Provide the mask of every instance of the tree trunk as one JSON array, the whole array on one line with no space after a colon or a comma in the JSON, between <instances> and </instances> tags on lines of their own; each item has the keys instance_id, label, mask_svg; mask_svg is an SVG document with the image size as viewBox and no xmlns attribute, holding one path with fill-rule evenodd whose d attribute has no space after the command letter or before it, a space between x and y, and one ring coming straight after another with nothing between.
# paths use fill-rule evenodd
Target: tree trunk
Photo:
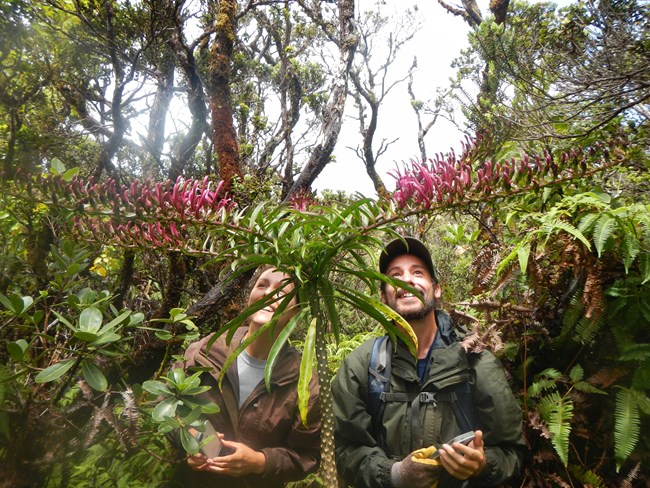
<instances>
[{"instance_id":1,"label":"tree trunk","mask_svg":"<svg viewBox=\"0 0 650 488\"><path fill-rule=\"evenodd\" d=\"M211 95L210 104L212 119L212 129L215 152L218 158L220 176L224 183L226 191L231 190L234 178L242 176L239 154L239 150L233 118L232 100L230 88L231 65L234 43L236 36L236 20L237 2L232 0L221 0L216 15L216 36L210 52L209 73Z\"/></svg>"},{"instance_id":2,"label":"tree trunk","mask_svg":"<svg viewBox=\"0 0 650 488\"><path fill-rule=\"evenodd\" d=\"M174 93L174 79L175 67L170 55L166 55L158 74L158 87L154 99L150 113L147 134L147 149L150 155L149 160L149 166L145 171L149 172L153 178L156 178L161 164L161 157L165 141L166 118Z\"/></svg>"},{"instance_id":3,"label":"tree trunk","mask_svg":"<svg viewBox=\"0 0 650 488\"><path fill-rule=\"evenodd\" d=\"M346 97L349 72L358 43L354 20L354 0L339 0L339 50L340 54L338 72L334 79L328 102L324 110L322 136L315 145L307 163L289 191L288 197L302 191L307 191L329 161L339 136L343 118Z\"/></svg>"},{"instance_id":4,"label":"tree trunk","mask_svg":"<svg viewBox=\"0 0 650 488\"><path fill-rule=\"evenodd\" d=\"M119 289L116 297L114 303L117 309L121 310L130 287L135 269L134 262L135 264L135 251L132 249L126 249L124 252L122 266L120 273Z\"/></svg>"}]
</instances>

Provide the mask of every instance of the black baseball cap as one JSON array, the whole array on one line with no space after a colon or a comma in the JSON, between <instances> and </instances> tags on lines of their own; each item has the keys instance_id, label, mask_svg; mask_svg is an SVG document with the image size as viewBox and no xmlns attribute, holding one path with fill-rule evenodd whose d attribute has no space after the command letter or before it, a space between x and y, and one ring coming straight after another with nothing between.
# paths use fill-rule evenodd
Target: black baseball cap
<instances>
[{"instance_id":1,"label":"black baseball cap","mask_svg":"<svg viewBox=\"0 0 650 488\"><path fill-rule=\"evenodd\" d=\"M395 258L404 254L410 254L418 257L425 263L430 273L434 283L438 282L431 256L429 251L425 245L418 239L411 237L402 237L389 242L385 247L380 256L379 261L379 271L384 275L390 262Z\"/></svg>"}]
</instances>

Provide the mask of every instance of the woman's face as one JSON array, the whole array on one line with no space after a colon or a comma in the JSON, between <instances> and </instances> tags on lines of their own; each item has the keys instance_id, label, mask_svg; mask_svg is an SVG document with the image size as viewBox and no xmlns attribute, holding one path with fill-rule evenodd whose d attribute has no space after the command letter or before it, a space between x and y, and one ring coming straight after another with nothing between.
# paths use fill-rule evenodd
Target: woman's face
<instances>
[{"instance_id":1,"label":"woman's face","mask_svg":"<svg viewBox=\"0 0 650 488\"><path fill-rule=\"evenodd\" d=\"M285 295L294 288L294 284L289 281L290 277L286 274L278 271L273 268L269 268L263 272L256 281L249 296L248 305L252 304L268 295L272 295L279 297ZM258 311L250 317L251 325L264 325L270 321L275 311L282 301L278 301L271 303L264 308ZM284 327L297 311L295 296L285 310L282 317L278 322L279 327Z\"/></svg>"}]
</instances>

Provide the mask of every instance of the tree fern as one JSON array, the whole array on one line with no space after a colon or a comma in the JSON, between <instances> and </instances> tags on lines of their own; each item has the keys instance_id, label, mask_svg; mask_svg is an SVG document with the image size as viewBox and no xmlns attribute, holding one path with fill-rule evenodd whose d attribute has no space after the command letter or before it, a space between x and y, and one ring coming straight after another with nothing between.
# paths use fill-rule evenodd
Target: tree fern
<instances>
[{"instance_id":1,"label":"tree fern","mask_svg":"<svg viewBox=\"0 0 650 488\"><path fill-rule=\"evenodd\" d=\"M616 396L615 421L614 435L615 439L615 454L617 469L618 472L623 464L633 451L638 441L640 429L639 401L638 397L641 393L631 389L620 387Z\"/></svg>"}]
</instances>

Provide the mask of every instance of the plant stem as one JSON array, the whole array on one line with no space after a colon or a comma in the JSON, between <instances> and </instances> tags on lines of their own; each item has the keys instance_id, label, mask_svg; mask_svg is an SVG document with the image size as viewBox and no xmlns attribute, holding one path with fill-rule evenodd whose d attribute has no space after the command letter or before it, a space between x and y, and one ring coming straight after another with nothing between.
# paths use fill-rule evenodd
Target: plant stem
<instances>
[{"instance_id":1,"label":"plant stem","mask_svg":"<svg viewBox=\"0 0 650 488\"><path fill-rule=\"evenodd\" d=\"M316 351L317 369L319 378L320 392L321 416L321 451L322 455L321 464L321 470L323 474L324 488L337 488L338 486L334 446L334 418L332 402L331 381L328 365L328 357L326 339L326 330L324 330L322 318L320 316L317 323L316 346Z\"/></svg>"}]
</instances>

